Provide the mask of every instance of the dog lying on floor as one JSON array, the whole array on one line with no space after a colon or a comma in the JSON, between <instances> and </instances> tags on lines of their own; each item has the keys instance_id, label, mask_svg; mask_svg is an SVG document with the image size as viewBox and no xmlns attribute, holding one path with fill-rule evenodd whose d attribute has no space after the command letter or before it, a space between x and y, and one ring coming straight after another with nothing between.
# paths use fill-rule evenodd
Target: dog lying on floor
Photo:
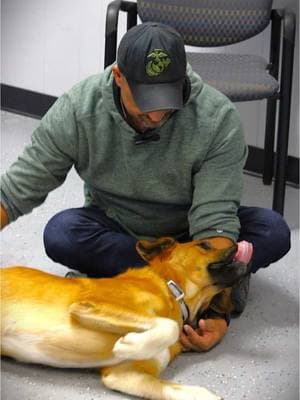
<instances>
[{"instance_id":1,"label":"dog lying on floor","mask_svg":"<svg viewBox=\"0 0 300 400\"><path fill-rule=\"evenodd\" d=\"M57 367L77 368L99 367L104 385L114 390L148 399L177 400L215 400L222 399L203 388L199 387L179 385L159 379L159 374L176 355L182 351L178 338L183 325L183 319L193 321L199 311L207 309L213 297L235 283L247 272L245 264L231 263L236 250L236 245L226 249L215 249L206 240L196 240L186 243L179 243L171 238L162 238L155 241L139 241L136 249L149 265L138 269L131 269L113 278L92 279L88 278L67 279L26 267L12 267L2 269L2 336L1 354L24 362L37 363Z\"/></svg>"}]
</instances>

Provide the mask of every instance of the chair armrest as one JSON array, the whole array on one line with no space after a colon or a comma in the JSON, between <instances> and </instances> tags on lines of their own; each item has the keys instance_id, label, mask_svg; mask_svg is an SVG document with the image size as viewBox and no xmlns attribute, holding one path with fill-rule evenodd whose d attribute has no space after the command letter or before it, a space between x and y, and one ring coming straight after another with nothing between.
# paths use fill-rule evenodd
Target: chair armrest
<instances>
[{"instance_id":1,"label":"chair armrest","mask_svg":"<svg viewBox=\"0 0 300 400\"><path fill-rule=\"evenodd\" d=\"M276 79L278 79L279 70L280 64L279 66L280 53L281 55L281 63L285 62L284 61L283 56L283 49L288 46L294 49L295 35L295 15L290 12L286 13L284 9L273 9L271 13L271 19L272 23L271 28L271 38L270 57L270 61L269 70L271 75Z\"/></svg>"},{"instance_id":2,"label":"chair armrest","mask_svg":"<svg viewBox=\"0 0 300 400\"><path fill-rule=\"evenodd\" d=\"M281 44L281 26L283 14L283 10L273 9L271 13L271 30L270 53L270 63L268 67L270 73L276 80L278 79L279 67L280 50Z\"/></svg>"},{"instance_id":3,"label":"chair armrest","mask_svg":"<svg viewBox=\"0 0 300 400\"><path fill-rule=\"evenodd\" d=\"M288 12L284 14L283 21L283 38L287 40L293 47L295 43L295 14L291 12Z\"/></svg>"},{"instance_id":4,"label":"chair armrest","mask_svg":"<svg viewBox=\"0 0 300 400\"><path fill-rule=\"evenodd\" d=\"M133 26L137 24L137 5L135 2L119 0L115 0L108 4L106 18L105 41L105 56L104 67L110 65L116 60L117 46L118 18L120 11L127 12L127 30Z\"/></svg>"},{"instance_id":5,"label":"chair armrest","mask_svg":"<svg viewBox=\"0 0 300 400\"><path fill-rule=\"evenodd\" d=\"M284 101L291 101L290 97L291 93L292 80L293 72L294 52L295 42L295 14L291 12L285 12L282 18L282 45L281 68L281 90L280 88L281 96L288 97L284 96L289 92L289 99Z\"/></svg>"}]
</instances>

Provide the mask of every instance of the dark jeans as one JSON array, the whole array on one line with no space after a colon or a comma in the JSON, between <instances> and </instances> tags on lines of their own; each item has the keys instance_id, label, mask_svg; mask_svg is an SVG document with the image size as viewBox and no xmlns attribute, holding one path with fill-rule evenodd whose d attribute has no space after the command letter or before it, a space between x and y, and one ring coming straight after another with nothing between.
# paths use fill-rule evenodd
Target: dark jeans
<instances>
[{"instance_id":1,"label":"dark jeans","mask_svg":"<svg viewBox=\"0 0 300 400\"><path fill-rule=\"evenodd\" d=\"M146 264L135 251L136 239L132 237L117 223L108 218L99 208L75 208L60 212L50 219L44 231L44 244L47 255L54 261L87 274L92 277L107 277L115 275L123 271L128 267L136 267ZM251 242L254 248L252 267L252 272L256 272L260 268L264 268L283 257L290 250L290 230L281 215L269 209L253 207L239 207L238 214L241 224L241 228L239 240L245 240Z\"/></svg>"}]
</instances>

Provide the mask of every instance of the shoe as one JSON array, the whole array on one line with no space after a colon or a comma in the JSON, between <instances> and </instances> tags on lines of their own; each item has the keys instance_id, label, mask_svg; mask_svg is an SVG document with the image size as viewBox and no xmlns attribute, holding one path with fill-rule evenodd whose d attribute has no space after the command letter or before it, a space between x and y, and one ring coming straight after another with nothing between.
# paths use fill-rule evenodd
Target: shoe
<instances>
[{"instance_id":1,"label":"shoe","mask_svg":"<svg viewBox=\"0 0 300 400\"><path fill-rule=\"evenodd\" d=\"M78 271L70 271L65 274L65 278L79 278L86 277L89 275L80 272Z\"/></svg>"},{"instance_id":2,"label":"shoe","mask_svg":"<svg viewBox=\"0 0 300 400\"><path fill-rule=\"evenodd\" d=\"M238 316L244 311L247 301L249 291L250 281L250 273L243 278L237 286L233 287L232 291L231 298L234 308L233 313L232 311L232 316Z\"/></svg>"}]
</instances>

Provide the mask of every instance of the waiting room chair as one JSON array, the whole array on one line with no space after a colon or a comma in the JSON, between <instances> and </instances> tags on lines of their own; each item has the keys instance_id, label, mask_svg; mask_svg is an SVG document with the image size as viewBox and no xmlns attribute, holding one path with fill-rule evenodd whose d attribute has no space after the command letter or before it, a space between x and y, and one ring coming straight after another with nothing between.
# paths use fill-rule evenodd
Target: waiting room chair
<instances>
[{"instance_id":1,"label":"waiting room chair","mask_svg":"<svg viewBox=\"0 0 300 400\"><path fill-rule=\"evenodd\" d=\"M273 203L273 209L283 214L285 193L289 130L295 33L295 15L280 9L272 9L272 0L140 0L136 2L120 0L115 0L108 4L106 22L105 53L105 67L116 61L118 18L120 11L127 12L127 30L137 24L137 15L142 22L153 21L168 24L180 32L186 45L201 47L216 47L234 44L256 36L271 24L269 61L257 55L187 52L187 58L193 69L208 83L222 92L234 102L241 102L267 99L264 154L263 180L264 184L271 184L274 176ZM277 138L275 133L277 114ZM275 136L276 140L275 157L274 152Z\"/></svg>"}]
</instances>

